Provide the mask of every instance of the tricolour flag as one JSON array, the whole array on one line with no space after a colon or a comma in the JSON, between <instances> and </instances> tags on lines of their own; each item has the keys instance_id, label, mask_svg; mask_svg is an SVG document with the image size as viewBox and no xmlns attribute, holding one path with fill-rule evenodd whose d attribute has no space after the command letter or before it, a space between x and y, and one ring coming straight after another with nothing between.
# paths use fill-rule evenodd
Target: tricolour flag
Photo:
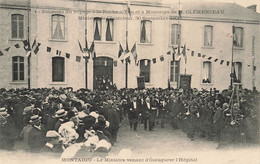
<instances>
[{"instance_id":1,"label":"tricolour flag","mask_svg":"<svg viewBox=\"0 0 260 164\"><path fill-rule=\"evenodd\" d=\"M10 47L6 48L4 50L8 52L10 48Z\"/></svg>"},{"instance_id":2,"label":"tricolour flag","mask_svg":"<svg viewBox=\"0 0 260 164\"><path fill-rule=\"evenodd\" d=\"M164 56L162 54L160 57L160 61L164 61Z\"/></svg>"},{"instance_id":3,"label":"tricolour flag","mask_svg":"<svg viewBox=\"0 0 260 164\"><path fill-rule=\"evenodd\" d=\"M0 56L3 56L4 55L2 51L0 51Z\"/></svg>"},{"instance_id":4,"label":"tricolour flag","mask_svg":"<svg viewBox=\"0 0 260 164\"><path fill-rule=\"evenodd\" d=\"M83 52L83 51L80 41L79 43L79 39L78 42L81 52Z\"/></svg>"},{"instance_id":5,"label":"tricolour flag","mask_svg":"<svg viewBox=\"0 0 260 164\"><path fill-rule=\"evenodd\" d=\"M18 43L14 45L16 48L20 48L20 45Z\"/></svg>"},{"instance_id":6,"label":"tricolour flag","mask_svg":"<svg viewBox=\"0 0 260 164\"><path fill-rule=\"evenodd\" d=\"M68 53L66 53L66 58L70 59L68 58L70 58L70 54Z\"/></svg>"},{"instance_id":7,"label":"tricolour flag","mask_svg":"<svg viewBox=\"0 0 260 164\"><path fill-rule=\"evenodd\" d=\"M94 40L91 45L89 50L91 53L93 59L95 59L96 58L96 54L95 49Z\"/></svg>"},{"instance_id":8,"label":"tricolour flag","mask_svg":"<svg viewBox=\"0 0 260 164\"><path fill-rule=\"evenodd\" d=\"M211 60L212 58L213 57L208 57L208 60Z\"/></svg>"},{"instance_id":9,"label":"tricolour flag","mask_svg":"<svg viewBox=\"0 0 260 164\"><path fill-rule=\"evenodd\" d=\"M48 47L47 45L47 52L51 52L51 47Z\"/></svg>"},{"instance_id":10,"label":"tricolour flag","mask_svg":"<svg viewBox=\"0 0 260 164\"><path fill-rule=\"evenodd\" d=\"M119 43L119 48L118 57L119 59L122 54L124 50L123 49L121 43Z\"/></svg>"},{"instance_id":11,"label":"tricolour flag","mask_svg":"<svg viewBox=\"0 0 260 164\"><path fill-rule=\"evenodd\" d=\"M133 55L135 62L136 65L137 63L137 56L136 47L136 43L135 43L131 50L131 52Z\"/></svg>"},{"instance_id":12,"label":"tricolour flag","mask_svg":"<svg viewBox=\"0 0 260 164\"><path fill-rule=\"evenodd\" d=\"M185 60L185 63L187 63L187 59L186 50L186 44L185 44L182 51L183 56Z\"/></svg>"}]
</instances>

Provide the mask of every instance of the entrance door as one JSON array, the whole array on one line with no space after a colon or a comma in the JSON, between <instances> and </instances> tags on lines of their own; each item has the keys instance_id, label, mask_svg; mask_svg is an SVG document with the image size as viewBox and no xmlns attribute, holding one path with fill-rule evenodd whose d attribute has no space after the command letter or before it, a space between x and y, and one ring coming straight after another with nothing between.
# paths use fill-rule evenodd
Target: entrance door
<instances>
[{"instance_id":1,"label":"entrance door","mask_svg":"<svg viewBox=\"0 0 260 164\"><path fill-rule=\"evenodd\" d=\"M93 76L94 81L93 88L96 89L101 89L103 90L108 89L113 86L113 59L112 59L108 57L96 57L98 58L94 59L94 78Z\"/></svg>"}]
</instances>

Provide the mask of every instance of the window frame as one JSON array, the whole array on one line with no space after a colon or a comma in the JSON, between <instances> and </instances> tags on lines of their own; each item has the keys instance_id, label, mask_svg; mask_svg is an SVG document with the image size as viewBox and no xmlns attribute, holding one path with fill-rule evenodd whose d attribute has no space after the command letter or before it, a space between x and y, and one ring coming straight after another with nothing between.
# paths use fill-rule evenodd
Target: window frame
<instances>
[{"instance_id":1,"label":"window frame","mask_svg":"<svg viewBox=\"0 0 260 164\"><path fill-rule=\"evenodd\" d=\"M170 45L177 45L181 44L182 29L182 25L177 23L174 23L170 24ZM175 42L176 40L176 43L172 41L173 30L173 26L176 26L176 28L174 28L175 32L175 34L177 34L174 39ZM179 40L178 37L178 32L179 34Z\"/></svg>"},{"instance_id":2,"label":"window frame","mask_svg":"<svg viewBox=\"0 0 260 164\"><path fill-rule=\"evenodd\" d=\"M24 26L24 21L25 23L24 19L24 15L20 14L12 14L11 17L11 38L14 39L23 39L25 35ZM17 37L14 37L13 30L14 26L13 28L13 22L16 22L16 33ZM22 30L21 30L23 35L21 37L20 34L20 22L22 22ZM19 16L22 16L22 20L19 20ZM15 17L17 17L15 21L13 18L13 17L17 16Z\"/></svg>"},{"instance_id":3,"label":"window frame","mask_svg":"<svg viewBox=\"0 0 260 164\"><path fill-rule=\"evenodd\" d=\"M51 38L50 36L51 40L59 40L63 41L66 40L66 19L65 15L59 14L52 14L51 17L51 28L50 32ZM63 17L64 18L63 27L64 25L63 34L63 38L55 38L53 37L54 33L55 30L53 25L54 21L53 20L54 16L58 16L58 21L56 22L60 21L60 17ZM62 31L62 28L61 29Z\"/></svg>"},{"instance_id":4,"label":"window frame","mask_svg":"<svg viewBox=\"0 0 260 164\"><path fill-rule=\"evenodd\" d=\"M139 75L139 76L143 76L145 79L145 83L151 83L151 60L149 59L144 59L140 60ZM142 71L142 64L145 66L145 61L147 61L147 66L146 67L149 66L149 70L147 71L146 70ZM148 81L146 80L146 76L144 75L142 75L142 73L146 74L147 72L148 75Z\"/></svg>"},{"instance_id":5,"label":"window frame","mask_svg":"<svg viewBox=\"0 0 260 164\"><path fill-rule=\"evenodd\" d=\"M180 71L180 61L170 61L170 82L175 83L177 83L179 79ZM176 76L176 68L178 68L178 75L176 79Z\"/></svg>"},{"instance_id":6,"label":"window frame","mask_svg":"<svg viewBox=\"0 0 260 164\"><path fill-rule=\"evenodd\" d=\"M237 80L239 81L234 81L234 83L241 84L243 79L243 66L242 62L234 62L234 69L236 69L236 65L240 65L238 69L239 73L238 71L238 75ZM233 80L235 80L234 78Z\"/></svg>"},{"instance_id":7,"label":"window frame","mask_svg":"<svg viewBox=\"0 0 260 164\"><path fill-rule=\"evenodd\" d=\"M12 59L12 82L21 82L25 81L25 58L21 56L13 56ZM17 64L17 71L14 71L14 64ZM14 75L15 77L14 73L17 72L17 80L15 80ZM21 66L22 63L23 65L23 71L20 70ZM23 79L21 79L21 73L23 73ZM14 61L15 58L17 58L17 61ZM23 61L20 60L23 59Z\"/></svg>"},{"instance_id":8,"label":"window frame","mask_svg":"<svg viewBox=\"0 0 260 164\"><path fill-rule=\"evenodd\" d=\"M234 44L234 36L232 37L233 41L233 48L239 48L237 49L241 48L239 49L244 48L244 44L245 40L244 42L244 36L245 32L244 31L244 27L238 26L233 26L234 28L233 35L237 34L236 33L236 29L241 29L241 37L240 35L241 39L241 46L238 46Z\"/></svg>"},{"instance_id":9,"label":"window frame","mask_svg":"<svg viewBox=\"0 0 260 164\"><path fill-rule=\"evenodd\" d=\"M100 17L94 17L93 22L93 40L96 41L102 41L102 18ZM99 32L100 38L99 40L95 39L95 30L96 24L95 26L96 22L95 20L100 20L100 32L99 30L100 34Z\"/></svg>"},{"instance_id":10,"label":"window frame","mask_svg":"<svg viewBox=\"0 0 260 164\"><path fill-rule=\"evenodd\" d=\"M106 21L106 27L105 34L106 32L105 41L108 42L113 42L114 40L114 30L115 32L114 27L114 19L112 18L107 18ZM111 34L112 40L107 40L107 36L106 38L107 34L107 28L109 19L112 23L112 30L110 29L111 30Z\"/></svg>"},{"instance_id":11,"label":"window frame","mask_svg":"<svg viewBox=\"0 0 260 164\"><path fill-rule=\"evenodd\" d=\"M202 67L201 80L200 79L201 83L202 84L213 84L213 63L210 61L203 61L202 63ZM206 82L202 81L205 80L203 76L204 74L203 73L204 67L204 63L210 63L209 73L208 76L210 75L210 79L208 80L211 82Z\"/></svg>"},{"instance_id":12,"label":"window frame","mask_svg":"<svg viewBox=\"0 0 260 164\"><path fill-rule=\"evenodd\" d=\"M204 26L203 41L203 46L206 47L213 47L213 42L214 28L212 25L206 25ZM205 36L207 31L206 30L208 26L211 30L211 35L210 33L211 37L211 41L209 42L212 44L208 45L206 43Z\"/></svg>"},{"instance_id":13,"label":"window frame","mask_svg":"<svg viewBox=\"0 0 260 164\"><path fill-rule=\"evenodd\" d=\"M152 21L150 20L141 20L140 23L140 38L139 42L142 44L151 44L152 42L152 30L153 32L152 27ZM149 22L150 24L150 41L148 41L148 38L146 41L147 35L147 33L145 33L145 39L143 42L142 39L142 26L143 26L142 22ZM145 29L147 32L146 28L147 28L145 24Z\"/></svg>"},{"instance_id":14,"label":"window frame","mask_svg":"<svg viewBox=\"0 0 260 164\"><path fill-rule=\"evenodd\" d=\"M65 74L65 58L64 57L56 56L51 58L52 66L52 80L50 80L54 83L58 83L57 82L59 83L62 82L65 82L65 77L66 79ZM62 59L63 64L62 73L62 80L55 80L54 74L55 76L56 74L54 72L55 68L54 70L54 60L57 59Z\"/></svg>"}]
</instances>

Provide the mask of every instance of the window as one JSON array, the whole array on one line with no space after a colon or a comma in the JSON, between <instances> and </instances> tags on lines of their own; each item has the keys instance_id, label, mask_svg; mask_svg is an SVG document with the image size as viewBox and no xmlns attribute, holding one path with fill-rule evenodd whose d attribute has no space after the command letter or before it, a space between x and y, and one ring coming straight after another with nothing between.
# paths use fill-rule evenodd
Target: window
<instances>
[{"instance_id":1,"label":"window","mask_svg":"<svg viewBox=\"0 0 260 164\"><path fill-rule=\"evenodd\" d=\"M147 20L142 20L141 23L141 35L140 42L143 43L151 43L152 26L152 22Z\"/></svg>"},{"instance_id":2,"label":"window","mask_svg":"<svg viewBox=\"0 0 260 164\"><path fill-rule=\"evenodd\" d=\"M208 61L204 61L206 62L203 62L202 78L202 83L212 83L212 63Z\"/></svg>"},{"instance_id":3,"label":"window","mask_svg":"<svg viewBox=\"0 0 260 164\"><path fill-rule=\"evenodd\" d=\"M171 60L170 75L170 81L173 82L177 82L179 78L180 70L180 61L174 61L176 62L172 61Z\"/></svg>"},{"instance_id":4,"label":"window","mask_svg":"<svg viewBox=\"0 0 260 164\"><path fill-rule=\"evenodd\" d=\"M13 76L13 81L24 81L24 57L23 57L16 56L12 58L12 62Z\"/></svg>"},{"instance_id":5,"label":"window","mask_svg":"<svg viewBox=\"0 0 260 164\"><path fill-rule=\"evenodd\" d=\"M140 60L140 76L144 76L145 80L145 82L148 82L149 84L150 80L150 60L144 59L142 60Z\"/></svg>"},{"instance_id":6,"label":"window","mask_svg":"<svg viewBox=\"0 0 260 164\"><path fill-rule=\"evenodd\" d=\"M61 15L52 15L52 23L51 30L52 34L51 32L52 39L57 39L64 40L65 38L65 16Z\"/></svg>"},{"instance_id":7,"label":"window","mask_svg":"<svg viewBox=\"0 0 260 164\"><path fill-rule=\"evenodd\" d=\"M107 26L106 31L106 41L113 41L114 29L114 20L112 19L106 19Z\"/></svg>"},{"instance_id":8,"label":"window","mask_svg":"<svg viewBox=\"0 0 260 164\"><path fill-rule=\"evenodd\" d=\"M235 74L234 78L234 82L237 83L241 83L242 81L242 63L240 62L235 62L234 65L234 76Z\"/></svg>"},{"instance_id":9,"label":"window","mask_svg":"<svg viewBox=\"0 0 260 164\"><path fill-rule=\"evenodd\" d=\"M12 38L19 38L19 39L24 37L24 16L19 14L13 14L11 17L11 22L12 22L11 24L12 28L11 26L12 32Z\"/></svg>"},{"instance_id":10,"label":"window","mask_svg":"<svg viewBox=\"0 0 260 164\"><path fill-rule=\"evenodd\" d=\"M181 25L179 24L180 25L176 24L172 24L171 27L171 43L172 45L176 45L180 44L181 40Z\"/></svg>"},{"instance_id":11,"label":"window","mask_svg":"<svg viewBox=\"0 0 260 164\"><path fill-rule=\"evenodd\" d=\"M64 78L65 80L64 76L65 70L64 58L62 57L53 57L52 60L52 81L55 82L64 82Z\"/></svg>"},{"instance_id":12,"label":"window","mask_svg":"<svg viewBox=\"0 0 260 164\"><path fill-rule=\"evenodd\" d=\"M213 44L213 26L206 25L205 27L204 25L204 46L209 47L211 47Z\"/></svg>"},{"instance_id":13,"label":"window","mask_svg":"<svg viewBox=\"0 0 260 164\"><path fill-rule=\"evenodd\" d=\"M243 28L239 27L233 27L233 46L236 47L242 48L243 46L243 35L244 31Z\"/></svg>"},{"instance_id":14,"label":"window","mask_svg":"<svg viewBox=\"0 0 260 164\"><path fill-rule=\"evenodd\" d=\"M101 25L102 27L101 20L103 19L99 18L94 18L94 40L101 40Z\"/></svg>"}]
</instances>

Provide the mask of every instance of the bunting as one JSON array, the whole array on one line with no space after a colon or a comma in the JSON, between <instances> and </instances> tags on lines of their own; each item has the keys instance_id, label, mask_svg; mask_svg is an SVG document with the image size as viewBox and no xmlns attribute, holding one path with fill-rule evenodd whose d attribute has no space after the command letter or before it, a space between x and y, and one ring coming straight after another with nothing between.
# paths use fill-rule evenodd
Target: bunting
<instances>
[{"instance_id":1,"label":"bunting","mask_svg":"<svg viewBox=\"0 0 260 164\"><path fill-rule=\"evenodd\" d=\"M119 48L118 57L119 59L122 54L124 50L123 49L121 43L119 43Z\"/></svg>"},{"instance_id":2,"label":"bunting","mask_svg":"<svg viewBox=\"0 0 260 164\"><path fill-rule=\"evenodd\" d=\"M51 52L51 47L48 47L47 45L47 52Z\"/></svg>"},{"instance_id":3,"label":"bunting","mask_svg":"<svg viewBox=\"0 0 260 164\"><path fill-rule=\"evenodd\" d=\"M133 55L135 62L136 65L137 63L137 56L136 47L136 43L135 43L131 50L131 52Z\"/></svg>"},{"instance_id":4,"label":"bunting","mask_svg":"<svg viewBox=\"0 0 260 164\"><path fill-rule=\"evenodd\" d=\"M20 45L18 43L14 45L16 48L20 48Z\"/></svg>"},{"instance_id":5,"label":"bunting","mask_svg":"<svg viewBox=\"0 0 260 164\"><path fill-rule=\"evenodd\" d=\"M66 58L70 59L68 58L70 58L70 54L68 53L66 53Z\"/></svg>"},{"instance_id":6,"label":"bunting","mask_svg":"<svg viewBox=\"0 0 260 164\"><path fill-rule=\"evenodd\" d=\"M76 62L80 62L81 60L81 56L76 56Z\"/></svg>"},{"instance_id":7,"label":"bunting","mask_svg":"<svg viewBox=\"0 0 260 164\"><path fill-rule=\"evenodd\" d=\"M154 65L156 62L156 58L153 58L152 60Z\"/></svg>"}]
</instances>

